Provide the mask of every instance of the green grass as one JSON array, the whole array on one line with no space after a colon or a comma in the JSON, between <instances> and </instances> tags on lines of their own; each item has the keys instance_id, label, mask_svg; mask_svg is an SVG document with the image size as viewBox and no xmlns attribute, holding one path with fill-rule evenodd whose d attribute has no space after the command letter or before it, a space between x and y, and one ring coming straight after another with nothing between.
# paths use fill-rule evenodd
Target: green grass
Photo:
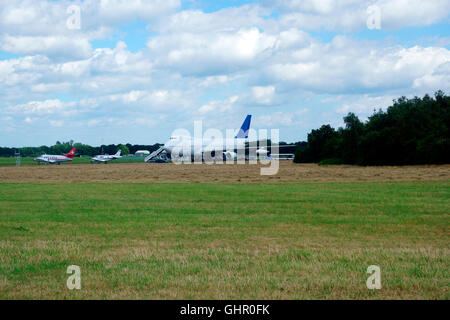
<instances>
[{"instance_id":1,"label":"green grass","mask_svg":"<svg viewBox=\"0 0 450 320\"><path fill-rule=\"evenodd\" d=\"M158 184L112 184L90 183L68 184L0 184L0 299L28 298L92 298L259 299L361 298L366 299L449 299L450 260L449 255L449 237L450 181L420 182L318 183L276 184L259 185L162 183ZM82 289L71 291L66 288L66 267L72 264L80 265L82 274ZM372 264L381 266L382 290L371 291L366 288L366 268Z\"/></svg>"},{"instance_id":2,"label":"green grass","mask_svg":"<svg viewBox=\"0 0 450 320\"><path fill-rule=\"evenodd\" d=\"M144 157L122 157L122 158L110 161L113 163L118 162L123 163L129 163L144 162ZM5 166L16 166L16 157L0 157L0 167ZM81 164L90 164L90 157L75 157L72 162L65 162L60 165ZM34 165L38 165L38 163L32 160L36 157L21 157L21 165L24 166ZM41 163L42 166L46 164ZM104 163L99 163L102 164Z\"/></svg>"}]
</instances>

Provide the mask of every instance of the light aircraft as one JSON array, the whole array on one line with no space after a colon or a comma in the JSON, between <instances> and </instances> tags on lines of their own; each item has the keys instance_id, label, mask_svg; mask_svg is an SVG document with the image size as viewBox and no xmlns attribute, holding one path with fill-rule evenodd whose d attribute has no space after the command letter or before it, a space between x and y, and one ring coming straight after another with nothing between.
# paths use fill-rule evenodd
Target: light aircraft
<instances>
[{"instance_id":1,"label":"light aircraft","mask_svg":"<svg viewBox=\"0 0 450 320\"><path fill-rule=\"evenodd\" d=\"M109 161L114 160L120 158L121 158L121 150L118 150L116 154L114 155L98 155L92 158L91 161L92 162L102 162L106 164Z\"/></svg>"},{"instance_id":2,"label":"light aircraft","mask_svg":"<svg viewBox=\"0 0 450 320\"><path fill-rule=\"evenodd\" d=\"M241 127L235 137L230 139L199 139L194 137L181 135L173 136L161 147L145 158L145 162L149 161L165 151L168 154L172 157L179 157L190 156L191 158L202 159L221 157L222 160L234 160L237 156L236 150L245 150L246 143L248 143L248 136L251 120L251 115L247 115Z\"/></svg>"},{"instance_id":3,"label":"light aircraft","mask_svg":"<svg viewBox=\"0 0 450 320\"><path fill-rule=\"evenodd\" d=\"M68 162L72 161L73 158L75 153L76 148L72 148L69 153L68 153L64 155L47 155L45 154L35 158L34 161L38 162L39 165L42 162L49 164L53 164L56 163L60 164L62 162Z\"/></svg>"}]
</instances>

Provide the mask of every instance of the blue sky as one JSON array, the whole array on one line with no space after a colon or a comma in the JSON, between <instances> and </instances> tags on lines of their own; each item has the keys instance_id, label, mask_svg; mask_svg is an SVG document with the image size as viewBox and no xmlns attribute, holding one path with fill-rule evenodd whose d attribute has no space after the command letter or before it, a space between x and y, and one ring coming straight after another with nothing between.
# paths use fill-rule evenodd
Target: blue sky
<instances>
[{"instance_id":1,"label":"blue sky","mask_svg":"<svg viewBox=\"0 0 450 320\"><path fill-rule=\"evenodd\" d=\"M151 144L165 141L175 129L184 128L192 131L194 120L202 120L204 128L237 129L247 114L253 114L252 127L256 129L280 129L280 140L291 142L305 140L309 131L323 124L341 126L343 116L352 111L365 120L375 109L386 108L397 97L431 94L440 89L448 93L450 86L450 2L441 0L420 1L416 0L334 1L329 0L277 1L190 1L168 0L51 1L11 0L0 5L0 146L35 146L70 140L96 145L103 143L128 143ZM67 9L74 5L79 9L79 16ZM79 21L79 28L73 28L69 22Z\"/></svg>"}]
</instances>

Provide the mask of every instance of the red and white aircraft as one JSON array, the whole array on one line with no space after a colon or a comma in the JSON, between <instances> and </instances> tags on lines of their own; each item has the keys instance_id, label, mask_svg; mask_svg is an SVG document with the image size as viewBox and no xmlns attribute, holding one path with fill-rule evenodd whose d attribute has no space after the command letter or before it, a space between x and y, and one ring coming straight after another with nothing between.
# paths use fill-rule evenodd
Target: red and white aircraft
<instances>
[{"instance_id":1,"label":"red and white aircraft","mask_svg":"<svg viewBox=\"0 0 450 320\"><path fill-rule=\"evenodd\" d=\"M62 162L68 162L72 161L73 158L75 153L76 148L72 148L69 153L68 153L64 155L47 155L45 154L38 157L33 160L39 163L38 164L42 163L41 162L53 164L56 163L60 164Z\"/></svg>"}]
</instances>

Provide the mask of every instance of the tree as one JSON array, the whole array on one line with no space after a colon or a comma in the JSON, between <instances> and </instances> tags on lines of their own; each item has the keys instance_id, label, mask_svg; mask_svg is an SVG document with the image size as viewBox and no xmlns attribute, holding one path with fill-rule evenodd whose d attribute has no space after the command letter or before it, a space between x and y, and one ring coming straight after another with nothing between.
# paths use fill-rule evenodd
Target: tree
<instances>
[{"instance_id":1,"label":"tree","mask_svg":"<svg viewBox=\"0 0 450 320\"><path fill-rule=\"evenodd\" d=\"M130 154L129 148L125 145L121 144L119 146L120 151L121 149L121 153L122 155L126 155Z\"/></svg>"},{"instance_id":2,"label":"tree","mask_svg":"<svg viewBox=\"0 0 450 320\"><path fill-rule=\"evenodd\" d=\"M375 111L366 123L361 122L355 114L350 113L344 118L345 128L340 128L336 131L328 125L312 131L308 136L308 144L306 148L297 150L294 162L318 162L330 158L339 159L342 163L368 165L394 165L436 163L450 163L450 97L441 91L437 91L433 97L427 94L422 98L416 97L409 99L403 96L393 101L392 105L385 112L381 110Z\"/></svg>"},{"instance_id":3,"label":"tree","mask_svg":"<svg viewBox=\"0 0 450 320\"><path fill-rule=\"evenodd\" d=\"M341 156L339 157L346 163L354 164L359 162L359 156L360 140L363 134L364 129L364 125L354 113L349 113L344 119L345 126L345 130L342 130L342 147L340 151Z\"/></svg>"},{"instance_id":4,"label":"tree","mask_svg":"<svg viewBox=\"0 0 450 320\"><path fill-rule=\"evenodd\" d=\"M323 159L328 158L334 157L339 138L339 134L329 125L323 125L322 127L316 130L312 130L308 135L308 144L306 148L298 148L294 158L294 162L318 162Z\"/></svg>"}]
</instances>

